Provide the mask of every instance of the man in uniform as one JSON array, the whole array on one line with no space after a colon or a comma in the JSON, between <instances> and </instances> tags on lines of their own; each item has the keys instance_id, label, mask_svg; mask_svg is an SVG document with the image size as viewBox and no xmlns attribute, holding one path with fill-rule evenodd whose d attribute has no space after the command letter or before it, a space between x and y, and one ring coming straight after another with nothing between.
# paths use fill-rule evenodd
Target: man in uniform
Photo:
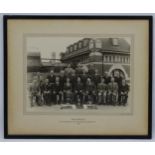
<instances>
[{"instance_id":1,"label":"man in uniform","mask_svg":"<svg viewBox=\"0 0 155 155\"><path fill-rule=\"evenodd\" d=\"M109 88L108 88L110 92L111 96L110 94L111 98L111 103L112 105L116 105L116 104L118 100L117 101L118 97L118 84L115 82L113 77L112 76L111 81L108 85Z\"/></svg>"},{"instance_id":2,"label":"man in uniform","mask_svg":"<svg viewBox=\"0 0 155 155\"><path fill-rule=\"evenodd\" d=\"M55 78L54 71L52 69L50 72L50 76L49 74L48 77L47 77L49 85L51 89L50 94L51 92L50 96L51 94L50 101L53 102L54 102L53 98L54 100L53 91L54 90L52 90L54 86L55 82Z\"/></svg>"},{"instance_id":3,"label":"man in uniform","mask_svg":"<svg viewBox=\"0 0 155 155\"><path fill-rule=\"evenodd\" d=\"M70 78L68 78L67 76L66 81L63 88L64 98L65 103L72 103L73 99L72 92L72 86Z\"/></svg>"},{"instance_id":4,"label":"man in uniform","mask_svg":"<svg viewBox=\"0 0 155 155\"><path fill-rule=\"evenodd\" d=\"M81 83L81 78L79 77L78 76L77 81L75 87L75 91L74 89L75 95L75 101L77 105L81 106L83 101L83 89L84 89L82 81Z\"/></svg>"},{"instance_id":5,"label":"man in uniform","mask_svg":"<svg viewBox=\"0 0 155 155\"><path fill-rule=\"evenodd\" d=\"M109 74L107 73L109 72L105 72L104 77L106 85L107 83L108 85L111 81L111 78Z\"/></svg>"},{"instance_id":6,"label":"man in uniform","mask_svg":"<svg viewBox=\"0 0 155 155\"><path fill-rule=\"evenodd\" d=\"M85 90L86 94L86 100L88 103L89 104L94 103L96 98L96 95L95 97L96 93L95 85L90 78L87 79L86 88L86 92Z\"/></svg>"},{"instance_id":7,"label":"man in uniform","mask_svg":"<svg viewBox=\"0 0 155 155\"><path fill-rule=\"evenodd\" d=\"M66 77L70 77L72 73L73 69L73 67L72 69L70 64L69 63L66 69L65 67L65 75Z\"/></svg>"},{"instance_id":8,"label":"man in uniform","mask_svg":"<svg viewBox=\"0 0 155 155\"><path fill-rule=\"evenodd\" d=\"M76 75L77 76L81 77L83 73L83 70L81 65L79 64L78 63L76 70L75 69Z\"/></svg>"},{"instance_id":9,"label":"man in uniform","mask_svg":"<svg viewBox=\"0 0 155 155\"><path fill-rule=\"evenodd\" d=\"M72 85L72 91L74 91L77 80L77 74L76 76L74 69L73 71L70 77L69 76L70 80L70 81Z\"/></svg>"},{"instance_id":10,"label":"man in uniform","mask_svg":"<svg viewBox=\"0 0 155 155\"><path fill-rule=\"evenodd\" d=\"M88 74L89 78L90 78L94 77L95 73L95 70L94 65L90 65L88 70Z\"/></svg>"},{"instance_id":11,"label":"man in uniform","mask_svg":"<svg viewBox=\"0 0 155 155\"><path fill-rule=\"evenodd\" d=\"M55 83L53 88L54 100L56 103L56 104L60 104L62 100L62 89L61 85L60 78L58 75L55 79Z\"/></svg>"},{"instance_id":12,"label":"man in uniform","mask_svg":"<svg viewBox=\"0 0 155 155\"><path fill-rule=\"evenodd\" d=\"M120 99L119 103L120 105L124 105L124 107L127 103L128 95L129 90L129 86L130 85L126 84L125 78L124 80L123 78L122 83L120 87Z\"/></svg>"},{"instance_id":13,"label":"man in uniform","mask_svg":"<svg viewBox=\"0 0 155 155\"><path fill-rule=\"evenodd\" d=\"M30 86L30 97L31 107L35 106L33 105L35 104L40 105L39 100L40 94L40 90L37 80L33 80L32 84Z\"/></svg>"},{"instance_id":14,"label":"man in uniform","mask_svg":"<svg viewBox=\"0 0 155 155\"><path fill-rule=\"evenodd\" d=\"M101 104L105 104L106 102L106 97L107 85L105 84L105 80L106 79L102 78L100 83L99 83L97 87L98 97L98 103Z\"/></svg>"},{"instance_id":15,"label":"man in uniform","mask_svg":"<svg viewBox=\"0 0 155 155\"><path fill-rule=\"evenodd\" d=\"M95 74L92 78L93 81L96 87L98 86L98 85L101 81L101 76L99 74L97 68L95 71Z\"/></svg>"},{"instance_id":16,"label":"man in uniform","mask_svg":"<svg viewBox=\"0 0 155 155\"><path fill-rule=\"evenodd\" d=\"M51 86L49 84L49 79L46 78L45 81L43 88L43 96L45 105L46 105L50 106L51 104L51 99L50 101L51 93Z\"/></svg>"},{"instance_id":17,"label":"man in uniform","mask_svg":"<svg viewBox=\"0 0 155 155\"><path fill-rule=\"evenodd\" d=\"M118 102L120 102L120 86L121 88L123 78L120 76L120 72L119 71L115 71L115 76L114 77L115 81L118 85Z\"/></svg>"}]
</instances>

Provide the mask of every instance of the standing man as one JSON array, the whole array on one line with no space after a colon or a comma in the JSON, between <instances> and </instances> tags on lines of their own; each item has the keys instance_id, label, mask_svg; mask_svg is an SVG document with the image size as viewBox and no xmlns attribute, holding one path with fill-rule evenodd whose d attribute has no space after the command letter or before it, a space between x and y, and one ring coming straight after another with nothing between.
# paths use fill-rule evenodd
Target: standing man
<instances>
[{"instance_id":1,"label":"standing man","mask_svg":"<svg viewBox=\"0 0 155 155\"><path fill-rule=\"evenodd\" d=\"M83 84L80 77L78 77L76 83L74 93L75 91L75 101L77 105L81 106L83 101L83 88L84 90Z\"/></svg>"},{"instance_id":2,"label":"standing man","mask_svg":"<svg viewBox=\"0 0 155 155\"><path fill-rule=\"evenodd\" d=\"M45 82L43 88L43 92L44 104L50 106L51 104L51 99L50 101L51 93L51 88L49 84L49 79L45 79Z\"/></svg>"},{"instance_id":3,"label":"standing man","mask_svg":"<svg viewBox=\"0 0 155 155\"><path fill-rule=\"evenodd\" d=\"M51 92L50 96L51 94L50 101L53 102L54 102L53 89L55 82L55 78L54 71L52 69L50 72L50 76L49 74L47 78L48 80L50 82L48 82L51 89L50 94Z\"/></svg>"},{"instance_id":4,"label":"standing man","mask_svg":"<svg viewBox=\"0 0 155 155\"><path fill-rule=\"evenodd\" d=\"M81 65L79 64L78 63L76 70L75 69L76 75L77 76L81 77L83 73L83 70Z\"/></svg>"},{"instance_id":5,"label":"standing man","mask_svg":"<svg viewBox=\"0 0 155 155\"><path fill-rule=\"evenodd\" d=\"M105 72L104 77L106 85L107 83L108 85L111 81L111 78L109 74L107 73L109 72Z\"/></svg>"},{"instance_id":6,"label":"standing man","mask_svg":"<svg viewBox=\"0 0 155 155\"><path fill-rule=\"evenodd\" d=\"M72 73L73 69L72 69L70 64L69 63L66 69L65 67L65 75L66 77L70 77Z\"/></svg>"},{"instance_id":7,"label":"standing man","mask_svg":"<svg viewBox=\"0 0 155 155\"><path fill-rule=\"evenodd\" d=\"M32 108L35 104L40 105L39 102L40 91L39 86L37 80L34 79L31 85L30 86L30 98L31 106Z\"/></svg>"},{"instance_id":8,"label":"standing man","mask_svg":"<svg viewBox=\"0 0 155 155\"><path fill-rule=\"evenodd\" d=\"M72 86L70 78L68 78L67 76L66 81L64 85L63 91L64 95L64 99L65 103L72 103L73 99L72 92Z\"/></svg>"},{"instance_id":9,"label":"standing man","mask_svg":"<svg viewBox=\"0 0 155 155\"><path fill-rule=\"evenodd\" d=\"M120 100L119 104L121 105L125 105L124 106L127 104L128 94L129 90L129 86L126 82L124 78L122 81L122 83L120 87Z\"/></svg>"},{"instance_id":10,"label":"standing man","mask_svg":"<svg viewBox=\"0 0 155 155\"><path fill-rule=\"evenodd\" d=\"M106 102L106 97L107 85L105 84L105 80L106 79L102 78L100 83L99 83L97 87L98 97L98 104L105 104Z\"/></svg>"},{"instance_id":11,"label":"standing man","mask_svg":"<svg viewBox=\"0 0 155 155\"><path fill-rule=\"evenodd\" d=\"M101 76L99 74L97 69L95 69L95 74L92 78L95 85L97 88L98 85L101 81Z\"/></svg>"},{"instance_id":12,"label":"standing man","mask_svg":"<svg viewBox=\"0 0 155 155\"><path fill-rule=\"evenodd\" d=\"M55 100L56 104L60 104L62 100L62 89L60 81L60 77L58 75L55 79L55 82L53 90L54 102Z\"/></svg>"},{"instance_id":13,"label":"standing man","mask_svg":"<svg viewBox=\"0 0 155 155\"><path fill-rule=\"evenodd\" d=\"M111 95L110 94L111 98L111 103L112 105L116 105L116 104L118 100L118 84L115 82L113 76L111 79L111 82L108 84Z\"/></svg>"},{"instance_id":14,"label":"standing man","mask_svg":"<svg viewBox=\"0 0 155 155\"><path fill-rule=\"evenodd\" d=\"M95 98L96 92L95 85L90 78L87 79L86 88L86 92L85 90L86 94L86 100L88 103L89 104L94 103L96 98L96 96Z\"/></svg>"}]
</instances>

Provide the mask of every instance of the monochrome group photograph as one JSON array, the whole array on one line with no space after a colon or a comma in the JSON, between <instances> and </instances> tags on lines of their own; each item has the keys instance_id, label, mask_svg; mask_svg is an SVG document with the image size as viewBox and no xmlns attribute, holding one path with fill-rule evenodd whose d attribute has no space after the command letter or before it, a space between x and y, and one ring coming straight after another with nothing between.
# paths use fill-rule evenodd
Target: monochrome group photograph
<instances>
[{"instance_id":1,"label":"monochrome group photograph","mask_svg":"<svg viewBox=\"0 0 155 155\"><path fill-rule=\"evenodd\" d=\"M130 60L131 38L127 37L111 37L95 38L73 37L30 37L27 41L27 83L28 99L28 103L31 108L38 107L57 107L60 109L97 109L101 107L111 106L116 107L114 106L120 107L127 106L128 104L130 93Z\"/></svg>"}]
</instances>

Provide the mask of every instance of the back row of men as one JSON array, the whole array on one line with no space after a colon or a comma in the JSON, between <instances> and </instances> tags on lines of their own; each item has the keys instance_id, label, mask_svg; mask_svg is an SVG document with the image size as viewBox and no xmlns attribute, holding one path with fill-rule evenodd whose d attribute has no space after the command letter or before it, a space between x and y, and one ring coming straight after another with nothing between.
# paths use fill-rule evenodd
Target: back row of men
<instances>
[{"instance_id":1,"label":"back row of men","mask_svg":"<svg viewBox=\"0 0 155 155\"><path fill-rule=\"evenodd\" d=\"M126 83L126 79L124 77L120 76L119 72L114 76L110 76L106 72L104 76L99 75L97 69L94 74L87 73L87 75L84 71L82 74L78 74L74 72L70 74L66 74L62 69L59 74L55 74L53 70L52 70L49 75L44 78L38 73L34 78L31 86L30 87L30 92L31 106L34 106L34 104L41 105L48 105L59 104L63 103L63 104L67 103L81 105L85 104L89 104L112 105L126 105L128 97L129 87L130 86Z\"/></svg>"}]
</instances>

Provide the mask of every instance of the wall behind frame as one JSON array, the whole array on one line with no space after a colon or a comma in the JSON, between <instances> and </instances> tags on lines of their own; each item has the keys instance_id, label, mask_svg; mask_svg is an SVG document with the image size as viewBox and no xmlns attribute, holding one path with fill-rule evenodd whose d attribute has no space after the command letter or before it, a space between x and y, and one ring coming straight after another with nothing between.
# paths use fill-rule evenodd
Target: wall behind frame
<instances>
[{"instance_id":1,"label":"wall behind frame","mask_svg":"<svg viewBox=\"0 0 155 155\"><path fill-rule=\"evenodd\" d=\"M3 71L4 73L3 67L4 69L3 62L3 14L0 14L0 141L47 141L45 140L6 140L2 137L4 137L3 127L4 128L4 112L3 108L4 110L3 104L4 106L3 89ZM152 110L153 115L152 122L155 122L155 95L153 95L153 99L152 105L153 111ZM154 141L155 143L155 123L153 123L152 126L152 140L149 140L150 141ZM136 15L153 15L153 28L155 25L155 14L133 14ZM152 65L155 66L155 56L154 54L155 50L155 46L153 42L153 60L154 60ZM97 14L100 15L134 15L132 14ZM101 140L104 141L134 141L132 140ZM155 83L152 83L153 87L153 94L155 93ZM153 80L155 77L155 68L153 68ZM145 140L133 140L136 141L145 141ZM155 37L155 33L154 31L153 38ZM40 15L38 14L32 14L35 15ZM23 14L26 15L30 15L28 14ZM52 14L47 14L50 15L54 15ZM55 140L51 140L49 141L53 141ZM75 140L71 140L69 141L73 141ZM79 141L81 140L76 140ZM89 140L84 140L87 141ZM63 141L65 141L64 139ZM97 141L96 139L95 141Z\"/></svg>"}]
</instances>

